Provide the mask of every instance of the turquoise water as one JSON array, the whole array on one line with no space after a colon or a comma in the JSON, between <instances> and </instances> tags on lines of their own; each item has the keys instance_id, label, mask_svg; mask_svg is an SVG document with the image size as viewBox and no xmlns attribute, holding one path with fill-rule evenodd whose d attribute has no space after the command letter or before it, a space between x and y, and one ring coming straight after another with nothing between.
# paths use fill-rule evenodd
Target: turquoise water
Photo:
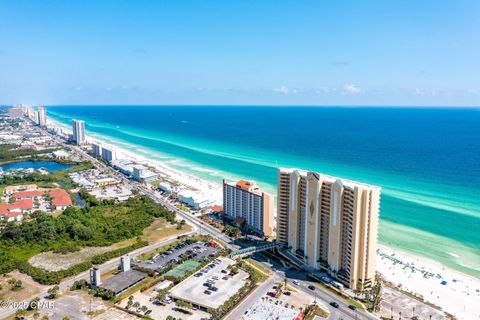
<instances>
[{"instance_id":1,"label":"turquoise water","mask_svg":"<svg viewBox=\"0 0 480 320\"><path fill-rule=\"evenodd\" d=\"M105 138L113 143L147 157L161 161L170 166L218 183L223 179L255 179L265 190L276 193L276 170L280 166L305 168L382 186L381 217L379 239L382 244L437 261L460 271L480 277L480 109L437 109L289 107L202 107L86 106L64 107L48 107L48 115L58 121L70 125L72 117L84 120L89 135Z\"/></svg>"},{"instance_id":2,"label":"turquoise water","mask_svg":"<svg viewBox=\"0 0 480 320\"><path fill-rule=\"evenodd\" d=\"M6 172L10 170L23 169L35 169L45 168L49 172L54 172L67 169L73 165L69 164L65 164L52 161L22 161L20 162L15 162L0 164L0 168L1 168Z\"/></svg>"}]
</instances>

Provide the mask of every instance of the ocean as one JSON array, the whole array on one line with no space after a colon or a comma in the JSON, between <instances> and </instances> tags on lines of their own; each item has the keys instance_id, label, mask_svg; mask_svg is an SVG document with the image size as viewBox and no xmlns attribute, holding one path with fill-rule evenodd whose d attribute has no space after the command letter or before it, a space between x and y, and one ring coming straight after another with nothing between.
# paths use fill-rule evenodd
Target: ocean
<instances>
[{"instance_id":1,"label":"ocean","mask_svg":"<svg viewBox=\"0 0 480 320\"><path fill-rule=\"evenodd\" d=\"M220 184L223 178L234 180L242 178L255 180L266 191L276 193L277 168L281 166L306 169L382 186L379 242L394 249L432 260L457 270L480 278L480 109L466 108L427 108L307 107L199 106L53 106L47 108L47 116L69 125L73 118L86 121L87 134L99 138L152 159L159 160L172 167Z\"/></svg>"}]
</instances>

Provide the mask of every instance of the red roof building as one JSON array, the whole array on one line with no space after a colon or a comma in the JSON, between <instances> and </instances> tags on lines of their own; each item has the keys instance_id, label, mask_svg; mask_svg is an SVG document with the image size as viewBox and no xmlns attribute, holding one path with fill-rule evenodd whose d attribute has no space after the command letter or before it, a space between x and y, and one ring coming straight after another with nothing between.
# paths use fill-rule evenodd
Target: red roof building
<instances>
[{"instance_id":1,"label":"red roof building","mask_svg":"<svg viewBox=\"0 0 480 320\"><path fill-rule=\"evenodd\" d=\"M213 205L211 209L212 209L212 212L220 214L221 213L223 213L223 207L219 205Z\"/></svg>"},{"instance_id":2,"label":"red roof building","mask_svg":"<svg viewBox=\"0 0 480 320\"><path fill-rule=\"evenodd\" d=\"M64 190L62 189L54 189L49 192L49 196L50 195L52 199L51 204L57 208L64 208L72 205L72 201L69 194Z\"/></svg>"},{"instance_id":3,"label":"red roof building","mask_svg":"<svg viewBox=\"0 0 480 320\"><path fill-rule=\"evenodd\" d=\"M15 202L12 204L0 204L0 215L2 215L6 217L8 221L16 220L18 221L22 218L24 213L27 213L33 209L33 203L32 199L22 199L24 200L19 200Z\"/></svg>"},{"instance_id":4,"label":"red roof building","mask_svg":"<svg viewBox=\"0 0 480 320\"><path fill-rule=\"evenodd\" d=\"M22 191L14 193L12 196L13 197L18 200L21 199L32 199L37 197L41 197L43 194L43 192L38 190L32 190L30 191Z\"/></svg>"}]
</instances>

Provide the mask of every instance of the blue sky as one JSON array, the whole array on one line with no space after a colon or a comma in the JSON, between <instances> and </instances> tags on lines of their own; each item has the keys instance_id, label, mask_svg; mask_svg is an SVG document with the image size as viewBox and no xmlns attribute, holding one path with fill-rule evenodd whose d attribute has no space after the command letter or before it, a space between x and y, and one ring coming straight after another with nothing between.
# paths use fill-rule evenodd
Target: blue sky
<instances>
[{"instance_id":1,"label":"blue sky","mask_svg":"<svg viewBox=\"0 0 480 320\"><path fill-rule=\"evenodd\" d=\"M480 106L480 1L445 0L321 1L244 0L214 1L203 0L181 1L42 1L0 0L0 103L65 104L214 104L335 105Z\"/></svg>"}]
</instances>

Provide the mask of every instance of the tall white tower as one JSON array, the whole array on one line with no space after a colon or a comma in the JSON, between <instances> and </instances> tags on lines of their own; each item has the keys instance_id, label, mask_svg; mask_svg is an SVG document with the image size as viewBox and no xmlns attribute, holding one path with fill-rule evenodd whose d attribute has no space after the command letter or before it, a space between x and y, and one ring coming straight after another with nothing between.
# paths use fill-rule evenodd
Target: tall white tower
<instances>
[{"instance_id":1,"label":"tall white tower","mask_svg":"<svg viewBox=\"0 0 480 320\"><path fill-rule=\"evenodd\" d=\"M74 119L73 121L72 119L73 135L73 142L78 145L84 144L85 142L85 125L84 121Z\"/></svg>"}]
</instances>

